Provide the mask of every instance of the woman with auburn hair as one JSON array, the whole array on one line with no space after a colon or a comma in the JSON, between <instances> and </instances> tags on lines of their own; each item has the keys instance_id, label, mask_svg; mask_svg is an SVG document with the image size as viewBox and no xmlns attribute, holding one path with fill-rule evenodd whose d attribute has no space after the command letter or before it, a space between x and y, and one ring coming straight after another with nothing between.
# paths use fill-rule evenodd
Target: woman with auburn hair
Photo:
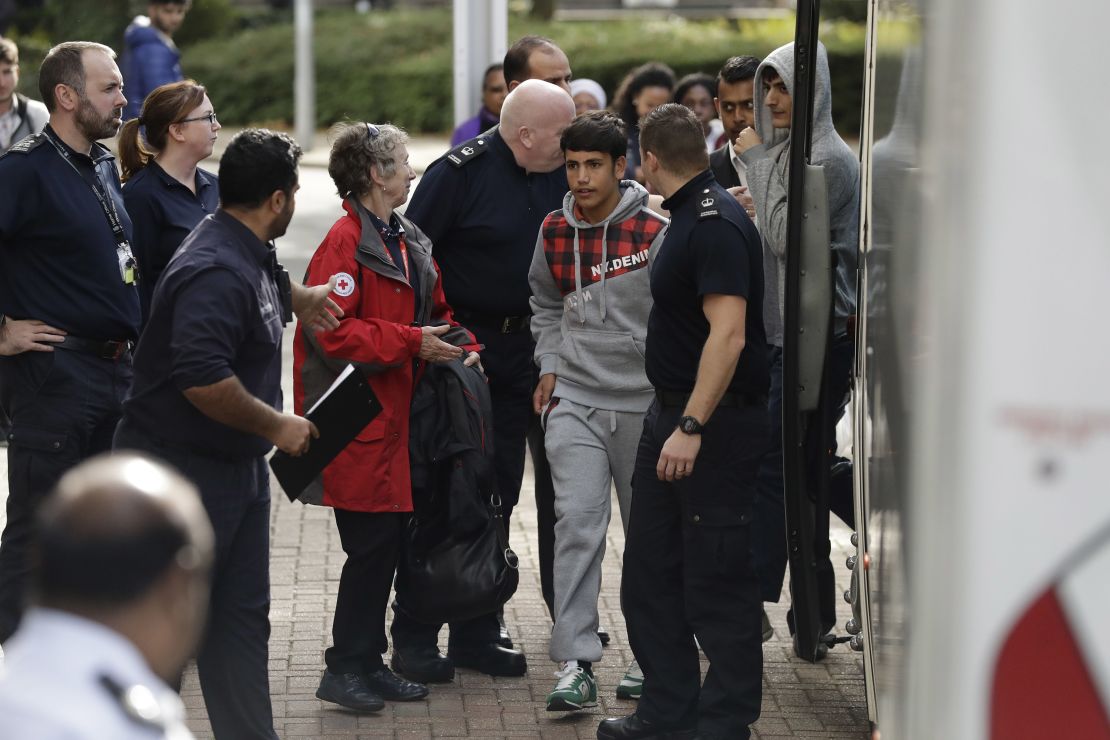
<instances>
[{"instance_id":1,"label":"woman with auburn hair","mask_svg":"<svg viewBox=\"0 0 1110 740\"><path fill-rule=\"evenodd\" d=\"M191 79L159 86L145 98L140 117L125 123L120 134L119 150L122 173L124 202L134 227L134 249L140 272L140 293L145 324L156 283L176 249L197 224L207 215L215 212L219 201L217 176L197 166L211 154L220 126L204 87Z\"/></svg>"}]
</instances>

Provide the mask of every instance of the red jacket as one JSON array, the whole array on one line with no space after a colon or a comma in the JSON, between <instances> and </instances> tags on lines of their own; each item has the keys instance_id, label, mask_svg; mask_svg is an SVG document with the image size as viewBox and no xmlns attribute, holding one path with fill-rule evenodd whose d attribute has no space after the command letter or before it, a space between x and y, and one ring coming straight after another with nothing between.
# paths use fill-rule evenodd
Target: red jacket
<instances>
[{"instance_id":1,"label":"red jacket","mask_svg":"<svg viewBox=\"0 0 1110 740\"><path fill-rule=\"evenodd\" d=\"M361 205L349 200L343 204L347 213L335 223L310 260L304 282L308 286L326 283L334 273L341 275L331 297L345 312L337 330L312 334L298 326L294 346L294 407L299 415L312 406L349 362L364 372L384 409L325 470L322 476L299 497L301 501L361 512L404 512L412 510L408 444L410 407L414 382L424 364L417 360L422 338L421 325L449 323L454 328L441 338L469 350L479 349L472 335L455 322L444 297L439 271L432 258L431 240L410 221L397 214L405 233L410 270L418 270L422 295L415 312L413 291L404 274L395 265Z\"/></svg>"}]
</instances>

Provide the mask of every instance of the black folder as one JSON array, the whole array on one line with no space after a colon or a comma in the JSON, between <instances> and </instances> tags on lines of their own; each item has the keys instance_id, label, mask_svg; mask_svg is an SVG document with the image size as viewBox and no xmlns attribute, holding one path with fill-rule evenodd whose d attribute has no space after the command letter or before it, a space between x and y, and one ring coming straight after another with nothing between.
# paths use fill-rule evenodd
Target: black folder
<instances>
[{"instance_id":1,"label":"black folder","mask_svg":"<svg viewBox=\"0 0 1110 740\"><path fill-rule=\"evenodd\" d=\"M291 501L295 500L339 454L382 410L382 406L364 376L352 365L348 365L322 397L304 415L315 424L320 434L319 438L312 440L308 452L296 458L279 450L272 455L269 466Z\"/></svg>"}]
</instances>

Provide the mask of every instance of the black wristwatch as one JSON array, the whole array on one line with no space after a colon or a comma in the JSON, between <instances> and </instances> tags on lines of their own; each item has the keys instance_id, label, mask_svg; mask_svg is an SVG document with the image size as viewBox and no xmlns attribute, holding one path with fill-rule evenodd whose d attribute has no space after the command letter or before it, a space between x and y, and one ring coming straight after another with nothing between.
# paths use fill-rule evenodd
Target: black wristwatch
<instances>
[{"instance_id":1,"label":"black wristwatch","mask_svg":"<svg viewBox=\"0 0 1110 740\"><path fill-rule=\"evenodd\" d=\"M682 416L678 424L678 429L684 433L690 435L697 435L702 433L703 429L703 425L693 416Z\"/></svg>"}]
</instances>

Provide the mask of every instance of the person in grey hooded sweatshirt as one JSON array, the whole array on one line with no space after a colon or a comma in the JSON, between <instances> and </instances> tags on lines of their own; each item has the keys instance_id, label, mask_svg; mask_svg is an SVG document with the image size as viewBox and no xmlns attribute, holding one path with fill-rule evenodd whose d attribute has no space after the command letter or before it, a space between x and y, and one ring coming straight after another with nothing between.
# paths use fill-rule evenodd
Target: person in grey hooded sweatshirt
<instances>
[{"instance_id":1,"label":"person in grey hooded sweatshirt","mask_svg":"<svg viewBox=\"0 0 1110 740\"><path fill-rule=\"evenodd\" d=\"M785 276L787 235L788 154L793 141L790 128L794 83L794 44L777 48L758 66L754 87L755 129L747 128L739 135L737 148L747 169L748 184L755 206L764 248L765 295L763 317L770 351L771 391L768 401L773 444L760 465L752 531L753 556L764 602L779 602L787 563L781 423ZM856 277L859 212L859 160L833 127L830 75L826 48L818 43L811 155L811 164L823 166L829 202L830 242L835 261L834 335L831 343L830 386L837 401L847 396L854 349L847 322L856 312ZM773 634L764 612L764 640ZM831 417L834 429L843 409ZM833 626L827 619L826 630Z\"/></svg>"},{"instance_id":2,"label":"person in grey hooded sweatshirt","mask_svg":"<svg viewBox=\"0 0 1110 740\"><path fill-rule=\"evenodd\" d=\"M602 644L598 636L598 601L606 533L610 518L610 486L615 481L623 524L627 527L631 501L631 479L644 416L655 395L646 374L644 352L648 319L652 304L648 265L665 236L667 221L647 208L648 192L635 181L620 179L626 167L627 128L612 111L582 113L561 135L569 188L561 210L550 213L541 226L529 274L535 355L541 376L532 402L545 427L545 443L555 489L554 626L550 643L550 658L561 664L555 689L547 696L548 711L570 711L596 705L597 689L591 665L602 658ZM634 664L629 673L640 679L641 674Z\"/></svg>"}]
</instances>

